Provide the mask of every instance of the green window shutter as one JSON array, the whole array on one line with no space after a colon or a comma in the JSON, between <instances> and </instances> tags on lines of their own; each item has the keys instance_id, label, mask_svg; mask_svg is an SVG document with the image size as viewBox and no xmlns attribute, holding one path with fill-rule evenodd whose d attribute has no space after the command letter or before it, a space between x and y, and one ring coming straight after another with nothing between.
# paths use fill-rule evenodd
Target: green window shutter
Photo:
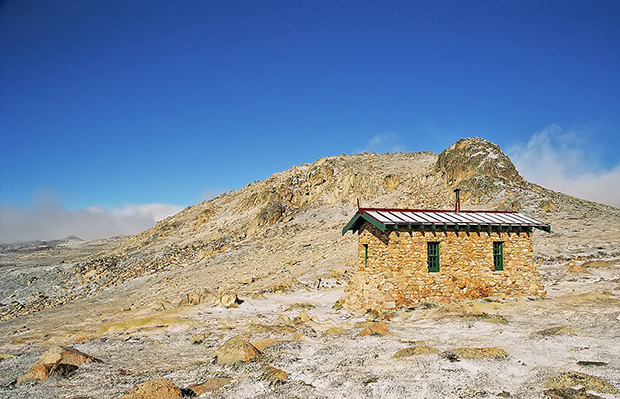
<instances>
[{"instance_id":1,"label":"green window shutter","mask_svg":"<svg viewBox=\"0 0 620 399\"><path fill-rule=\"evenodd\" d=\"M427 254L428 272L440 272L439 253L439 242L427 242Z\"/></svg>"},{"instance_id":2,"label":"green window shutter","mask_svg":"<svg viewBox=\"0 0 620 399\"><path fill-rule=\"evenodd\" d=\"M368 253L369 249L368 244L363 244L364 248L364 266L366 267L368 263Z\"/></svg>"},{"instance_id":3,"label":"green window shutter","mask_svg":"<svg viewBox=\"0 0 620 399\"><path fill-rule=\"evenodd\" d=\"M497 270L503 270L503 242L494 242L493 245L493 251L494 269Z\"/></svg>"}]
</instances>

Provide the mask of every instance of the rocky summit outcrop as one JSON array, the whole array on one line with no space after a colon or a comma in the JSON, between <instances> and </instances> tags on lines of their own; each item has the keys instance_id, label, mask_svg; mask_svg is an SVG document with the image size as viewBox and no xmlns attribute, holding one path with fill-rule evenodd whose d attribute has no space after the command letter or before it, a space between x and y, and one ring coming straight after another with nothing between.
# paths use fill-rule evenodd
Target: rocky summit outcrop
<instances>
[{"instance_id":1,"label":"rocky summit outcrop","mask_svg":"<svg viewBox=\"0 0 620 399\"><path fill-rule=\"evenodd\" d=\"M512 162L500 149L498 145L478 137L473 137L460 140L444 150L438 157L435 166L435 171L442 177L445 184L451 188L460 188L470 201L475 203L487 200L497 196L498 192L523 187L526 182L520 175Z\"/></svg>"},{"instance_id":2,"label":"rocky summit outcrop","mask_svg":"<svg viewBox=\"0 0 620 399\"><path fill-rule=\"evenodd\" d=\"M311 164L300 165L183 210L139 234L126 238L112 248L59 266L58 278L46 285L40 280L17 278L11 296L0 298L0 320L10 319L44 309L63 305L76 299L87 298L140 277L163 276L167 279L178 278L173 283L162 281L157 289L145 289L132 307L146 306L161 297L175 304L191 304L202 300L193 297L196 293L209 292L218 299L228 292L257 293L319 285L319 279L330 279L329 271L335 267L349 269L355 262L355 238L349 234L341 238L341 229L355 212L358 201L362 207L389 207L427 209L454 209L454 188L461 188L461 209L517 210L550 223L555 233L536 241L535 256L551 259L567 252L583 257L617 253L617 232L611 227L620 223L620 209L586 201L548 190L524 180L499 146L476 137L459 140L439 154L429 152L381 154L370 153L324 157ZM589 240L597 244L584 246L579 243L579 230L584 223L599 226L589 234Z\"/></svg>"}]
</instances>

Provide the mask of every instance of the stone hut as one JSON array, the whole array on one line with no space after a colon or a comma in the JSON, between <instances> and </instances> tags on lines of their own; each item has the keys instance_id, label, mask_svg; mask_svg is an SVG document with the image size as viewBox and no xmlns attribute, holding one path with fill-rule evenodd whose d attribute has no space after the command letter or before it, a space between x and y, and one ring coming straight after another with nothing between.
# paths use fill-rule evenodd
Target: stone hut
<instances>
[{"instance_id":1,"label":"stone hut","mask_svg":"<svg viewBox=\"0 0 620 399\"><path fill-rule=\"evenodd\" d=\"M546 296L536 265L533 261L533 228L550 232L550 226L519 213L506 211L460 211L458 200L455 211L360 208L342 231L343 235L349 231L358 232L358 259L355 272L347 287L343 298L345 307L352 310L367 311L386 311L428 301L448 302L453 300L470 299L492 296Z\"/></svg>"}]
</instances>

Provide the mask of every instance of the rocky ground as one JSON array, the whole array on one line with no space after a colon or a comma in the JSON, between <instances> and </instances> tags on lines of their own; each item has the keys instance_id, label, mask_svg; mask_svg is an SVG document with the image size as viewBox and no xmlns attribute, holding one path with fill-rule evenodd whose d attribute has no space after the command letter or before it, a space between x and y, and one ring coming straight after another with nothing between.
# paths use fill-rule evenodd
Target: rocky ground
<instances>
[{"instance_id":1,"label":"rocky ground","mask_svg":"<svg viewBox=\"0 0 620 399\"><path fill-rule=\"evenodd\" d=\"M230 309L207 301L196 305L133 309L122 299L132 287L115 287L95 297L2 323L0 349L5 359L0 362L0 396L10 398L118 398L140 383L152 379L166 379L183 388L218 378L223 386L201 395L216 398L294 397L315 398L327 397L442 398L498 397L539 398L561 392L562 384L585 386L589 397L619 398L620 384L620 258L594 262L550 263L540 267L549 295L540 301L527 299L471 301L444 305L428 304L381 317L350 313L332 308L343 291L338 285L343 276L336 271L322 289L297 289L287 293L246 296L240 295L243 302ZM68 376L53 375L46 380L25 382L15 387L10 384L27 371L52 344L68 345L103 361L84 365ZM240 335L262 352L257 359L246 363L218 364L214 357L227 340ZM577 383L566 376L572 376L583 377Z\"/></svg>"},{"instance_id":2,"label":"rocky ground","mask_svg":"<svg viewBox=\"0 0 620 399\"><path fill-rule=\"evenodd\" d=\"M525 182L499 147L480 139L465 139L438 154L365 154L324 158L313 164L299 166L188 209L135 236L85 242L73 237L59 241L0 245L0 398L119 398L141 382L166 378L169 389L185 395L198 392L207 397L317 397L455 398L488 397L538 398L543 397L620 398L620 308L618 301L620 278L620 209L577 199ZM354 213L357 198L366 206L451 209L454 187L462 187L462 209L515 209L552 225L552 233L534 232L534 251L548 295L545 299L486 300L440 305L432 303L387 315L355 314L334 307L356 263L357 236L340 232ZM69 364L42 367L40 359L55 358L62 349L53 345L71 347L102 361L81 361L76 353L68 351ZM244 356L261 354L251 361L226 364L224 350L233 343ZM38 382L25 377L34 365L38 373L54 371L50 378ZM244 302L235 304L233 292Z\"/></svg>"}]
</instances>

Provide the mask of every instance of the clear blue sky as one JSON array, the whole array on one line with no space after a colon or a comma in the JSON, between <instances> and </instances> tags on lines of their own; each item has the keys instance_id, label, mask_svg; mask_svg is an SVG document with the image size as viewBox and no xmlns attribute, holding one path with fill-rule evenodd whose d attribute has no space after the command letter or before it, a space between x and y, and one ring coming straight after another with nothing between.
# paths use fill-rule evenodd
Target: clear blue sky
<instances>
[{"instance_id":1,"label":"clear blue sky","mask_svg":"<svg viewBox=\"0 0 620 399\"><path fill-rule=\"evenodd\" d=\"M240 188L253 181L324 156L365 151L440 151L461 137L481 136L500 145L507 153L523 160L542 158L565 160L564 150L575 163L562 166L560 173L609 178L620 170L620 1L179 1L5 0L0 4L0 206L13 211L34 208L41 197L52 196L57 207L72 211L95 207L119 209L130 204L172 204L185 207L221 191Z\"/></svg>"}]
</instances>

